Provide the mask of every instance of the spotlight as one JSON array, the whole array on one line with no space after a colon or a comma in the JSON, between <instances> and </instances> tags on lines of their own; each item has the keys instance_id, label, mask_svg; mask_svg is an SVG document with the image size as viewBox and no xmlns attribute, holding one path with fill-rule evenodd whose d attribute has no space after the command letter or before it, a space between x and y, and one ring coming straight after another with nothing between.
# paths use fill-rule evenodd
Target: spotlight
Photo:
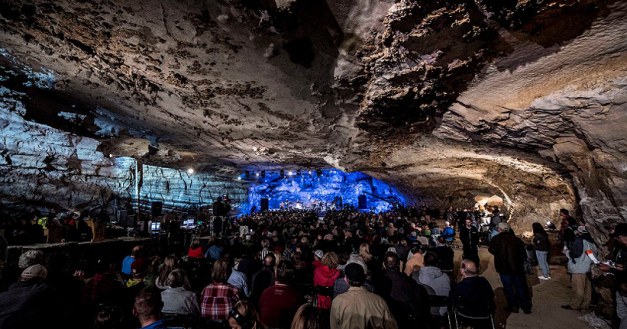
<instances>
[{"instance_id":1,"label":"spotlight","mask_svg":"<svg viewBox=\"0 0 627 329\"><path fill-rule=\"evenodd\" d=\"M241 175L240 177L239 175L237 178L238 181L242 179Z\"/></svg>"},{"instance_id":2,"label":"spotlight","mask_svg":"<svg viewBox=\"0 0 627 329\"><path fill-rule=\"evenodd\" d=\"M309 169L308 174L311 175L312 173L311 169L310 171Z\"/></svg>"},{"instance_id":3,"label":"spotlight","mask_svg":"<svg viewBox=\"0 0 627 329\"><path fill-rule=\"evenodd\" d=\"M288 171L288 176L292 176L294 173L292 171Z\"/></svg>"},{"instance_id":4,"label":"spotlight","mask_svg":"<svg viewBox=\"0 0 627 329\"><path fill-rule=\"evenodd\" d=\"M187 173L191 175L194 174L194 169L192 168L188 168L187 171Z\"/></svg>"},{"instance_id":5,"label":"spotlight","mask_svg":"<svg viewBox=\"0 0 627 329\"><path fill-rule=\"evenodd\" d=\"M258 177L260 176L260 173L255 173L255 176Z\"/></svg>"}]
</instances>

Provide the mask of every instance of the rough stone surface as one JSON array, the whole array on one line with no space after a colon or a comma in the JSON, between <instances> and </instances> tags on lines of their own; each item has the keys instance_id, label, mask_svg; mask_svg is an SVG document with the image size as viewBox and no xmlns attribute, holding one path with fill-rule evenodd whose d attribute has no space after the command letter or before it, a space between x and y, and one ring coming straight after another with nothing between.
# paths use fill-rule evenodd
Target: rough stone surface
<instances>
[{"instance_id":1,"label":"rough stone surface","mask_svg":"<svg viewBox=\"0 0 627 329\"><path fill-rule=\"evenodd\" d=\"M319 167L331 166L348 171L360 170L398 186L418 202L428 202L438 206L464 205L479 193L500 195L515 225L526 230L532 221L556 220L558 208L569 208L586 221L599 242L604 242L609 228L627 217L626 117L627 51L627 5L621 1L494 1L277 1L104 1L100 2L7 0L0 3L1 142L2 199L17 203L33 189L61 204L94 203L102 185L109 192L116 183L110 181L111 161L107 155L139 157L145 164L212 172L234 172L247 165L265 168L287 165Z\"/></svg>"}]
</instances>

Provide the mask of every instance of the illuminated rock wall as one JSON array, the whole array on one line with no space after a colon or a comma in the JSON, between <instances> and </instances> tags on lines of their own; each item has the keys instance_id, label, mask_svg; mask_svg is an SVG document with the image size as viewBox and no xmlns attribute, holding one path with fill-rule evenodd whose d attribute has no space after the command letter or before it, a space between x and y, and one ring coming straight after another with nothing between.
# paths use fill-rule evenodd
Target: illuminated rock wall
<instances>
[{"instance_id":1,"label":"illuminated rock wall","mask_svg":"<svg viewBox=\"0 0 627 329\"><path fill-rule=\"evenodd\" d=\"M282 177L280 171L269 172L251 184L248 200L251 210L261 211L261 199L268 198L268 209L293 208L317 208L322 210L337 208L343 206L352 206L360 209L359 196L363 195L366 201L362 203L364 210L371 210L377 212L384 211L392 208L394 204L406 205L406 197L395 188L381 181L359 172L347 173L333 169L296 172L285 171Z\"/></svg>"}]
</instances>

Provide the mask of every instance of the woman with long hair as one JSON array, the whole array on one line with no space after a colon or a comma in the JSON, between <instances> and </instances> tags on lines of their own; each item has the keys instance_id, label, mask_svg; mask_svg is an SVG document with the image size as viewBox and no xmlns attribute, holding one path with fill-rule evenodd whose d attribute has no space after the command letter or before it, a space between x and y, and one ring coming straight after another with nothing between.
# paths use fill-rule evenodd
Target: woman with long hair
<instances>
[{"instance_id":1,"label":"woman with long hair","mask_svg":"<svg viewBox=\"0 0 627 329\"><path fill-rule=\"evenodd\" d=\"M290 329L327 329L330 327L328 319L325 318L318 309L318 308L309 303L305 303L299 307L292 321Z\"/></svg>"},{"instance_id":2,"label":"woman with long hair","mask_svg":"<svg viewBox=\"0 0 627 329\"><path fill-rule=\"evenodd\" d=\"M335 281L340 276L340 271L337 269L338 265L338 255L334 252L328 252L323 255L321 263L323 264L314 269L313 280L314 287L316 291L316 305L318 308L327 310L331 308L331 304L333 293L333 288Z\"/></svg>"},{"instance_id":3,"label":"woman with long hair","mask_svg":"<svg viewBox=\"0 0 627 329\"><path fill-rule=\"evenodd\" d=\"M371 253L370 254L369 246L367 243L362 243L359 248L359 255L367 264L373 257Z\"/></svg>"},{"instance_id":4,"label":"woman with long hair","mask_svg":"<svg viewBox=\"0 0 627 329\"><path fill-rule=\"evenodd\" d=\"M173 255L169 255L165 257L163 262L160 267L158 276L155 282L155 286L160 289L163 290L167 288L167 284L166 283L169 273L175 269L179 268L179 263L177 257Z\"/></svg>"},{"instance_id":5,"label":"woman with long hair","mask_svg":"<svg viewBox=\"0 0 627 329\"><path fill-rule=\"evenodd\" d=\"M547 280L551 279L549 266L548 265L548 258L550 250L550 243L549 236L541 223L535 222L532 224L533 238L533 243L535 250L537 261L542 273L543 274L537 277L542 280Z\"/></svg>"},{"instance_id":6,"label":"woman with long hair","mask_svg":"<svg viewBox=\"0 0 627 329\"><path fill-rule=\"evenodd\" d=\"M237 302L229 312L228 321L227 319L229 328L234 329L260 329L264 328L259 323L258 315L255 309L248 301L243 300Z\"/></svg>"}]
</instances>

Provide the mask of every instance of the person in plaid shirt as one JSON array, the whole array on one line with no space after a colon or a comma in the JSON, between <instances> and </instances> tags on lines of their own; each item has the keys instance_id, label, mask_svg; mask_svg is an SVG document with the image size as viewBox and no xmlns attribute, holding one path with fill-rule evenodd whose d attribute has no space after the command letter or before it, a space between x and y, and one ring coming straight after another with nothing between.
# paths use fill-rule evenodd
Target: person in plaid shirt
<instances>
[{"instance_id":1,"label":"person in plaid shirt","mask_svg":"<svg viewBox=\"0 0 627 329\"><path fill-rule=\"evenodd\" d=\"M212 278L213 282L204 288L202 293L201 314L202 317L207 317L212 320L220 321L228 319L229 310L234 306L236 302L240 300L239 290L235 287L227 282L232 270L227 260L223 259L219 259L214 263L212 271Z\"/></svg>"}]
</instances>

